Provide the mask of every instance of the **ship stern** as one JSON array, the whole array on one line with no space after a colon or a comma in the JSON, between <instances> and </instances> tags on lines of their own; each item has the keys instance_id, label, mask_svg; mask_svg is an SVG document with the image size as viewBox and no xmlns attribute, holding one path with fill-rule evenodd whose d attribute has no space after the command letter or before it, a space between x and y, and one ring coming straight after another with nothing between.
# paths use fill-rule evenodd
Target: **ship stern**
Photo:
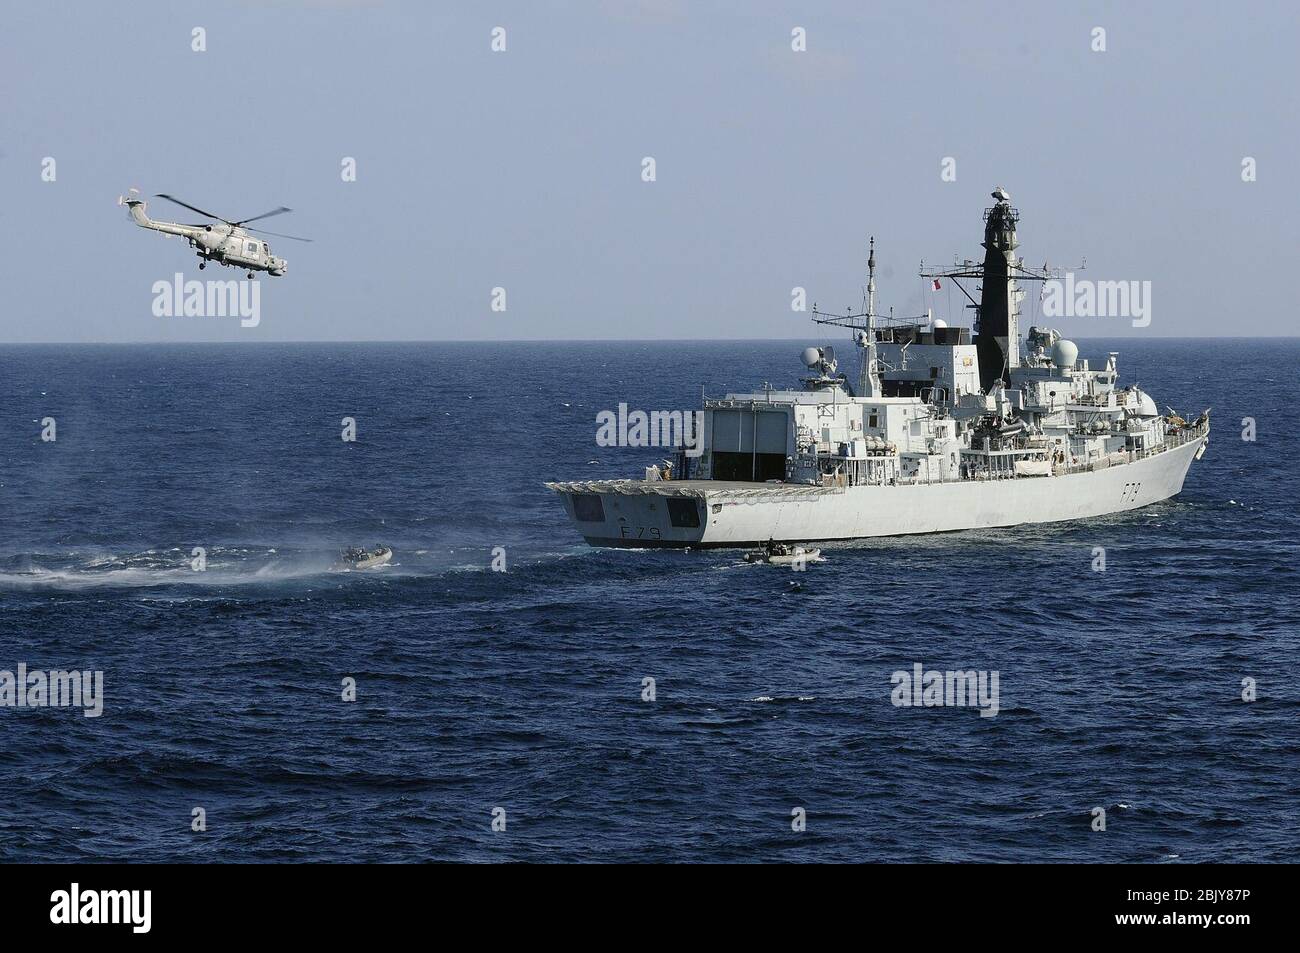
<instances>
[{"instance_id":1,"label":"ship stern","mask_svg":"<svg viewBox=\"0 0 1300 953\"><path fill-rule=\"evenodd\" d=\"M696 481L615 481L547 483L547 487L557 493L572 523L588 544L599 547L638 548L691 548L702 544L707 523L707 502L703 489L689 485Z\"/></svg>"}]
</instances>

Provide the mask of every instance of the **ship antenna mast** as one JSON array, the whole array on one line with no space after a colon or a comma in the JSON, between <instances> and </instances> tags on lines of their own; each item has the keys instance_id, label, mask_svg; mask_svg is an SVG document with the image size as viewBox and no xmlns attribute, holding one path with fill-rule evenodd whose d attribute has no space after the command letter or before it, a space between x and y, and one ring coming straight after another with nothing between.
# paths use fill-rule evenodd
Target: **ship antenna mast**
<instances>
[{"instance_id":1,"label":"ship antenna mast","mask_svg":"<svg viewBox=\"0 0 1300 953\"><path fill-rule=\"evenodd\" d=\"M869 238L869 247L868 270L869 275L868 286L868 306L867 310L868 330L874 330L874 318L875 296L876 289L874 276L875 270L874 245L874 235Z\"/></svg>"},{"instance_id":2,"label":"ship antenna mast","mask_svg":"<svg viewBox=\"0 0 1300 953\"><path fill-rule=\"evenodd\" d=\"M883 396L877 353L876 302L874 235L869 238L868 279L863 312L854 314L849 308L844 315L819 311L815 302L812 311L812 320L817 323L851 329L856 332L854 336L856 342L863 351L856 396L877 398ZM927 316L921 315L909 320L918 321L925 320Z\"/></svg>"},{"instance_id":3,"label":"ship antenna mast","mask_svg":"<svg viewBox=\"0 0 1300 953\"><path fill-rule=\"evenodd\" d=\"M881 397L881 388L878 369L876 342L875 317L875 302L876 290L875 277L874 236L870 236L869 243L866 324L865 334L866 338L858 391L861 396L870 397Z\"/></svg>"}]
</instances>

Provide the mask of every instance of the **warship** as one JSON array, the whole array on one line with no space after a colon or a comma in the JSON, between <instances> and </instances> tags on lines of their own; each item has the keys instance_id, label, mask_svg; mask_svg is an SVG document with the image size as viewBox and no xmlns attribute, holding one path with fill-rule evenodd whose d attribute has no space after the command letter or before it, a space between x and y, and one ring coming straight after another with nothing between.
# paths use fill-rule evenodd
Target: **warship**
<instances>
[{"instance_id":1,"label":"warship","mask_svg":"<svg viewBox=\"0 0 1300 953\"><path fill-rule=\"evenodd\" d=\"M801 356L808 371L800 389L772 389L704 399L695 445L678 448L675 461L645 469L645 479L551 482L576 530L593 546L698 548L752 546L766 542L825 541L988 528L1085 519L1147 506L1179 494L1192 462L1203 455L1209 437L1209 409L1191 422L1172 411L1161 414L1153 397L1135 385L1119 387L1116 351L1095 369L1055 329L1033 326L1019 334L1021 282L1056 280L1060 270L1029 268L1016 253L1019 213L1000 186L984 216L984 259L920 273L936 282L947 277L968 297L975 327L954 327L926 315L902 319L876 314L875 241L871 239L862 312L836 315L813 310L813 321L850 330L861 360L855 382L839 372L834 347L808 347ZM961 279L978 279L979 301L961 285Z\"/></svg>"}]
</instances>

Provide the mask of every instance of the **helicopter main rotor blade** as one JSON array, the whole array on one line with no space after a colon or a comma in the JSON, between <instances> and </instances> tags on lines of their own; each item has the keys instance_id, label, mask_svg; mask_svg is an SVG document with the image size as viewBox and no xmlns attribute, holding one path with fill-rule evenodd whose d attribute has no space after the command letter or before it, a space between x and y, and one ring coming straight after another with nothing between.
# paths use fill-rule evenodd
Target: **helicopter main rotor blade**
<instances>
[{"instance_id":1,"label":"helicopter main rotor blade","mask_svg":"<svg viewBox=\"0 0 1300 953\"><path fill-rule=\"evenodd\" d=\"M196 207L165 193L158 193L156 196L174 203L210 218L220 221L226 221L221 217Z\"/></svg>"},{"instance_id":2,"label":"helicopter main rotor blade","mask_svg":"<svg viewBox=\"0 0 1300 953\"><path fill-rule=\"evenodd\" d=\"M307 242L312 242L312 239L272 232L263 229L249 228L245 230L275 237Z\"/></svg>"},{"instance_id":3,"label":"helicopter main rotor blade","mask_svg":"<svg viewBox=\"0 0 1300 953\"><path fill-rule=\"evenodd\" d=\"M233 222L230 224L241 226L247 223L292 211L291 209L282 206L271 211L256 216Z\"/></svg>"}]
</instances>

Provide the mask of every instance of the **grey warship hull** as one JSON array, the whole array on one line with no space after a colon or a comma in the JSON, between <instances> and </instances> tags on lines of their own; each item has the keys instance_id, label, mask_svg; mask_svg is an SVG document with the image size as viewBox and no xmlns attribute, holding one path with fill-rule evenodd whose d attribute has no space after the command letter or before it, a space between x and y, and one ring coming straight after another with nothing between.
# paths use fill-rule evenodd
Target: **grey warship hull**
<instances>
[{"instance_id":1,"label":"grey warship hull","mask_svg":"<svg viewBox=\"0 0 1300 953\"><path fill-rule=\"evenodd\" d=\"M566 510L587 543L593 546L635 548L706 548L754 546L770 539L788 542L832 541L982 529L1079 520L1138 509L1176 496L1195 457L1208 437L1203 431L1162 452L1134 460L1053 476L886 486L804 487L704 480L643 482L630 480L550 484L564 499ZM670 509L669 499L681 500L693 509L693 518L681 503Z\"/></svg>"}]
</instances>

